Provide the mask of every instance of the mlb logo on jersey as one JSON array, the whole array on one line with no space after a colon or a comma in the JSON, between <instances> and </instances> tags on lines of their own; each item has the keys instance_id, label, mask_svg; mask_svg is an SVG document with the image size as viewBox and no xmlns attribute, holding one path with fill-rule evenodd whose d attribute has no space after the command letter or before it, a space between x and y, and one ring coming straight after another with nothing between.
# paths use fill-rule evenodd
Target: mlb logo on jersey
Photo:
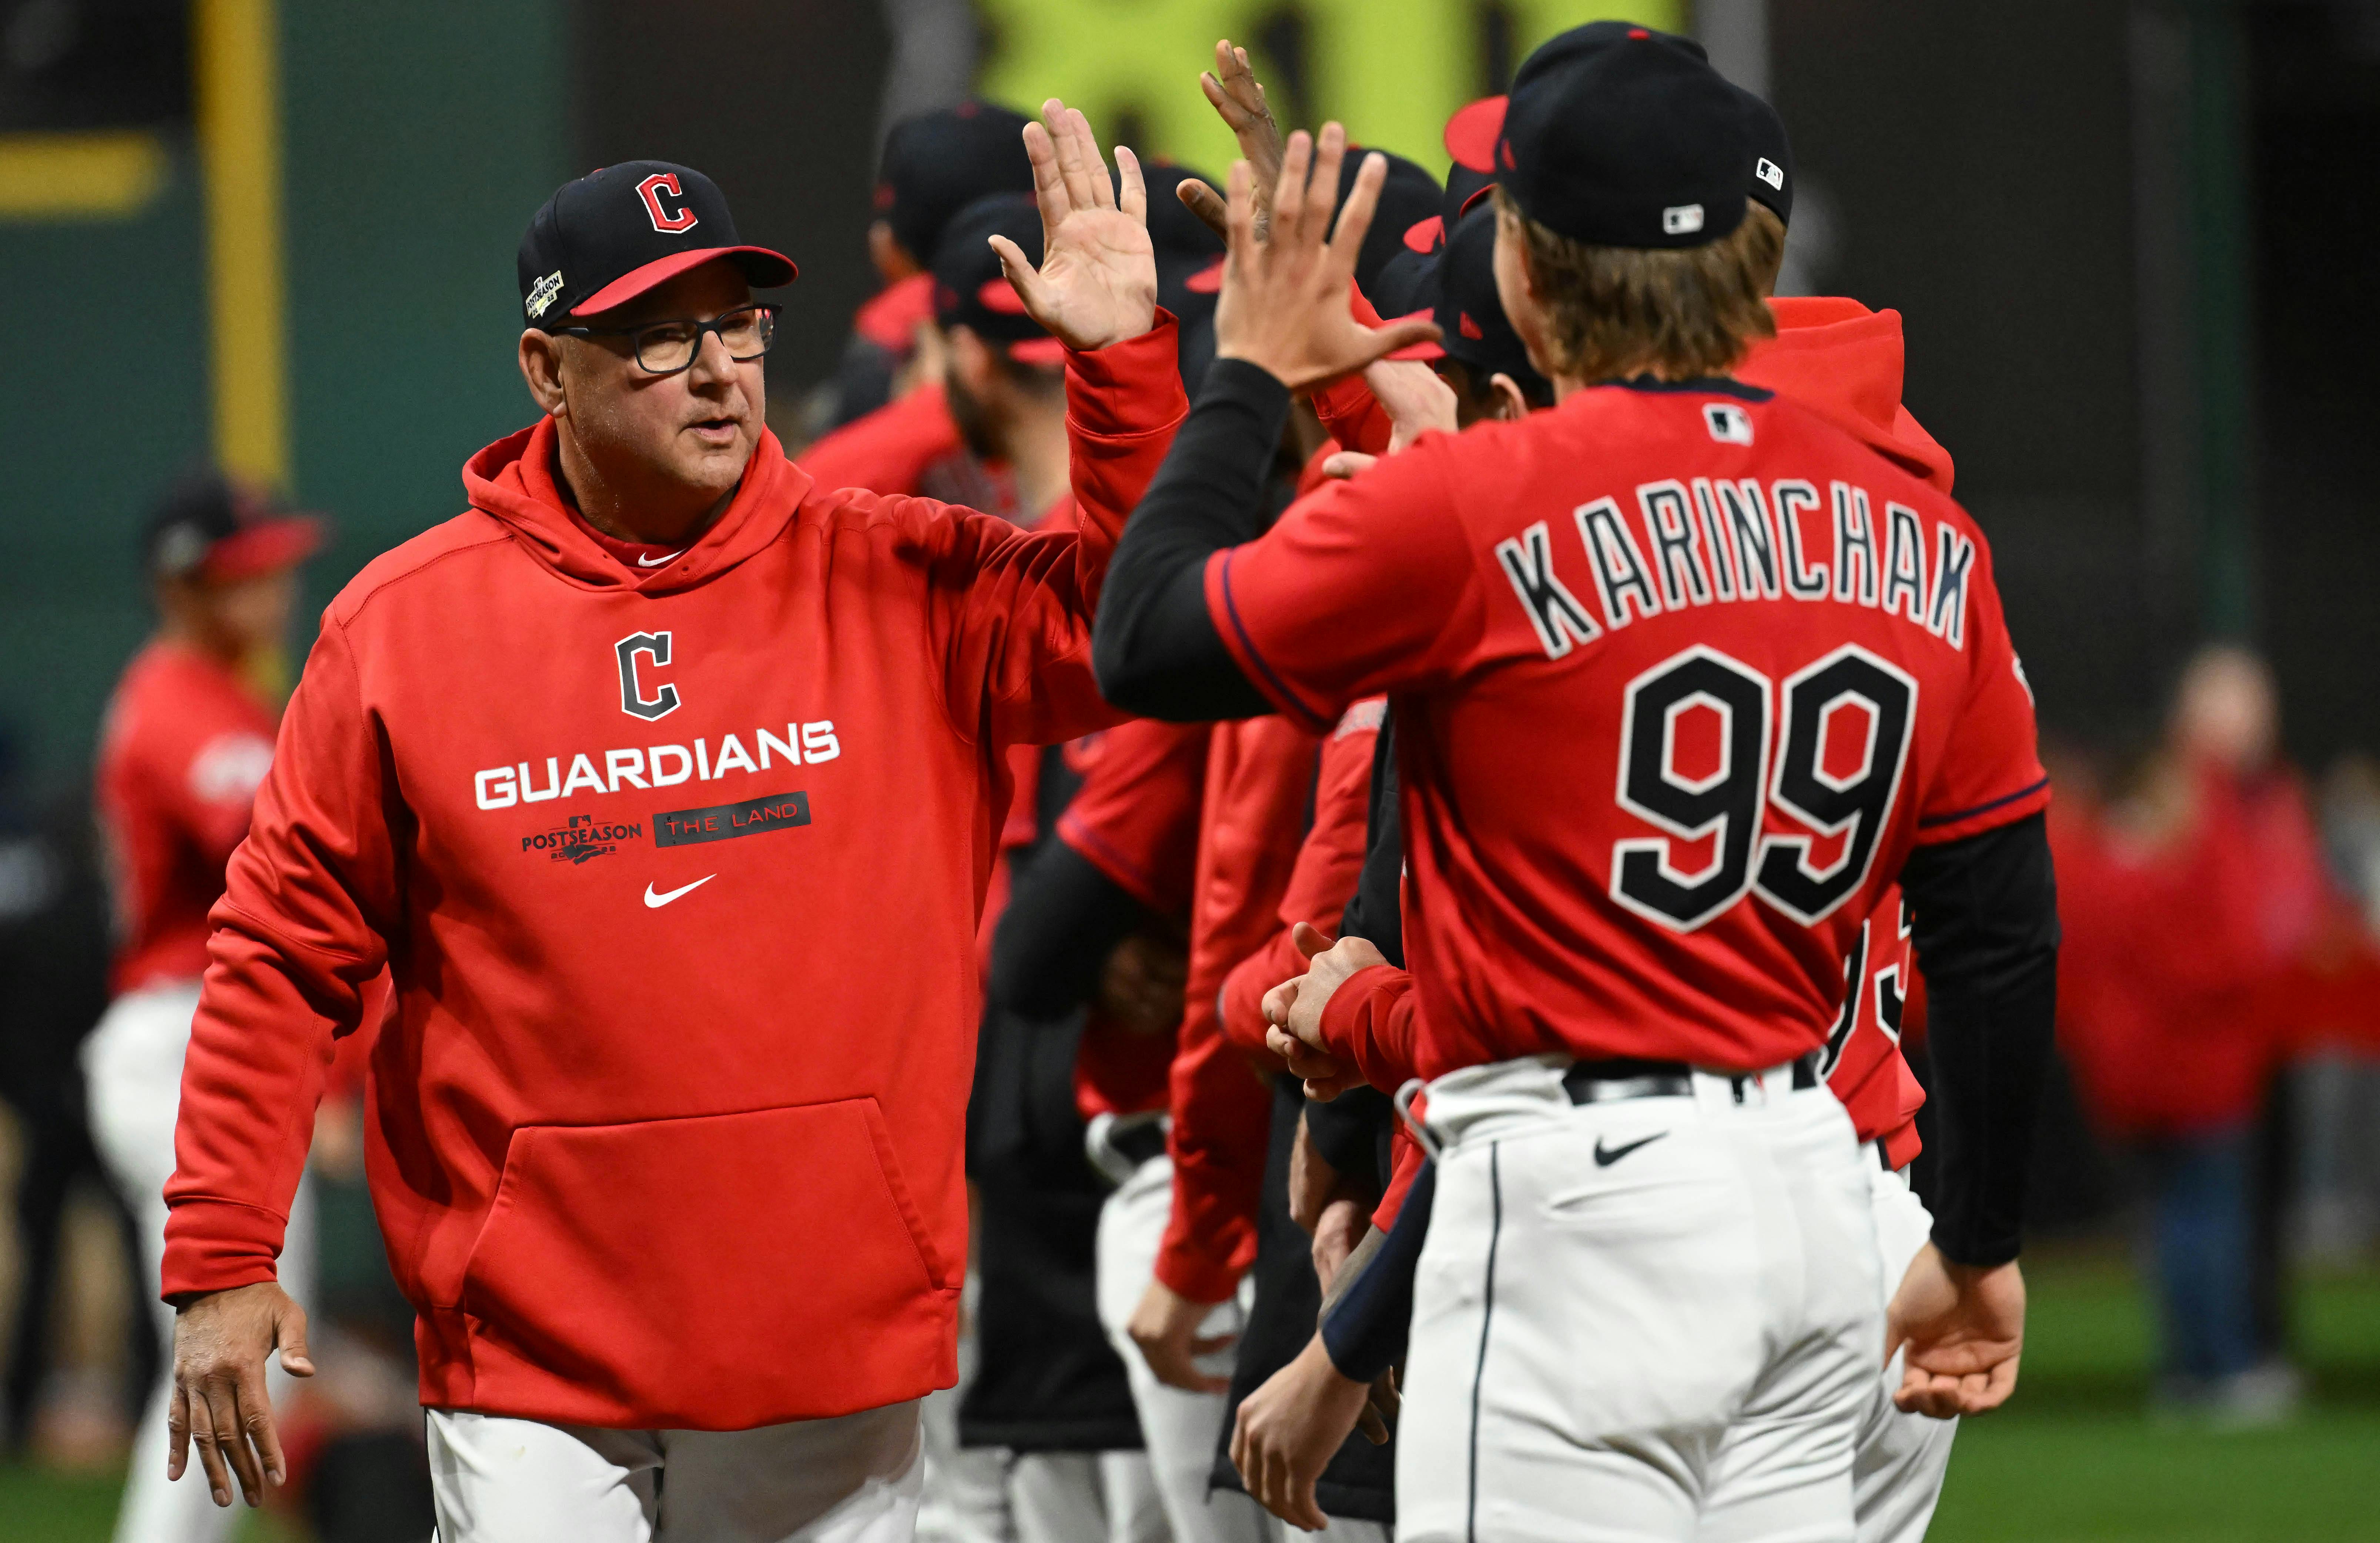
<instances>
[{"instance_id":1,"label":"mlb logo on jersey","mask_svg":"<svg viewBox=\"0 0 2380 1543\"><path fill-rule=\"evenodd\" d=\"M1708 430L1713 439L1720 443L1749 446L1754 443L1754 429L1748 413L1740 406L1723 403L1707 403L1703 409Z\"/></svg>"}]
</instances>

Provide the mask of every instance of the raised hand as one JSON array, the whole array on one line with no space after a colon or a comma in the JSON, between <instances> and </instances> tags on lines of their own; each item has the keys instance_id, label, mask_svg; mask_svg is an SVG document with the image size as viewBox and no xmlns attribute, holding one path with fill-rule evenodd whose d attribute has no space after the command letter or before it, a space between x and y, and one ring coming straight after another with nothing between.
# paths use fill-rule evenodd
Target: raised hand
<instances>
[{"instance_id":1,"label":"raised hand","mask_svg":"<svg viewBox=\"0 0 2380 1543\"><path fill-rule=\"evenodd\" d=\"M1044 103L1044 123L1027 124L1024 133L1044 227L1043 259L1038 270L1006 237L990 237L1007 276L1035 321L1073 349L1092 350L1143 334L1154 326L1157 284L1153 248L1147 230L1146 184L1133 152L1119 146L1116 152L1120 199L1085 115L1053 98Z\"/></svg>"},{"instance_id":2,"label":"raised hand","mask_svg":"<svg viewBox=\"0 0 2380 1543\"><path fill-rule=\"evenodd\" d=\"M1348 304L1357 254L1373 216L1387 170L1383 156L1366 156L1333 233L1332 219L1346 142L1342 126L1330 122L1315 140L1301 131L1291 136L1274 194L1274 224L1270 240L1259 243L1254 230L1254 181L1248 162L1235 162L1231 176L1229 248L1215 320L1218 358L1241 358L1263 368L1293 391L1305 390L1357 371L1405 346L1439 336L1435 324L1418 320L1392 322L1374 331L1356 321Z\"/></svg>"},{"instance_id":3,"label":"raised hand","mask_svg":"<svg viewBox=\"0 0 2380 1543\"><path fill-rule=\"evenodd\" d=\"M1941 1418L1985 1414L2005 1403L2016 1384L2022 1345L2026 1294L2020 1268L2013 1262L1987 1269L1953 1265L1930 1243L1918 1251L1888 1306L1887 1362L1897 1350L1905 1353L1902 1384L1893 1396L1898 1409Z\"/></svg>"},{"instance_id":4,"label":"raised hand","mask_svg":"<svg viewBox=\"0 0 2380 1543\"><path fill-rule=\"evenodd\" d=\"M1246 50L1223 38L1215 45L1216 68L1200 76L1201 90L1236 139L1242 158L1247 161L1255 176L1256 202L1254 227L1257 241L1268 240L1272 213L1271 194L1284 162L1283 136L1269 109L1262 85L1255 78ZM1204 219L1212 192L1198 185L1207 200L1184 191L1182 200ZM1224 212L1220 200L1214 200L1213 213L1220 217ZM1208 221L1222 235L1225 227L1211 217Z\"/></svg>"}]
</instances>

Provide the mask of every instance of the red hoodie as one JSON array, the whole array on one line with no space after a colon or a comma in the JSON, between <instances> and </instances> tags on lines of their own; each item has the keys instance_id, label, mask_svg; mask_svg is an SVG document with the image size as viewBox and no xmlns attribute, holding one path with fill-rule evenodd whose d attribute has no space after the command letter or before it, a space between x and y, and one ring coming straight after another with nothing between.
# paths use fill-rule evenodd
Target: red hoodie
<instances>
[{"instance_id":1,"label":"red hoodie","mask_svg":"<svg viewBox=\"0 0 2380 1543\"><path fill-rule=\"evenodd\" d=\"M732 1429L875 1407L951 1384L967 1225L960 1151L979 991L969 944L1006 801L1005 747L1070 738L1111 722L1089 668L1090 620L1112 541L1184 412L1171 326L1069 364L1070 427L1083 531L1047 535L928 501L821 490L765 434L726 513L680 558L640 572L603 551L567 513L552 480L550 422L499 442L465 468L472 509L371 563L329 607L223 900L185 1073L163 1285L169 1296L270 1280L334 1038L357 1027L358 988L389 962L395 997L371 1056L368 1171L393 1270L415 1307L424 1404L601 1427Z\"/></svg>"}]
</instances>

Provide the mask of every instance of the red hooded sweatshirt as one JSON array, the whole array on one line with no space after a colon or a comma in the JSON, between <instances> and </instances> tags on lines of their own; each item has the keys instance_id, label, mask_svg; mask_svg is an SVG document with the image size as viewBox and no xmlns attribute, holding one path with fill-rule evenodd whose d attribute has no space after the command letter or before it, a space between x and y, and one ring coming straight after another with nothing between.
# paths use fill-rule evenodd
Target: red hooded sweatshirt
<instances>
[{"instance_id":1,"label":"red hooded sweatshirt","mask_svg":"<svg viewBox=\"0 0 2380 1543\"><path fill-rule=\"evenodd\" d=\"M1007 800L1006 746L1068 739L1111 722L1089 666L1091 614L1112 543L1184 412L1170 326L1068 363L1079 533L1026 534L1002 519L917 499L821 490L765 434L725 514L681 556L643 570L607 552L567 510L552 479L550 421L483 450L464 471L472 509L371 563L329 607L221 904L184 1078L163 1286L169 1297L271 1279L334 1038L357 1027L358 989L388 962L395 997L371 1056L367 1169L394 1272L415 1307L424 1404L603 1427L734 1429L875 1407L951 1385L967 1228L960 1151L979 991L969 943Z\"/></svg>"}]
</instances>

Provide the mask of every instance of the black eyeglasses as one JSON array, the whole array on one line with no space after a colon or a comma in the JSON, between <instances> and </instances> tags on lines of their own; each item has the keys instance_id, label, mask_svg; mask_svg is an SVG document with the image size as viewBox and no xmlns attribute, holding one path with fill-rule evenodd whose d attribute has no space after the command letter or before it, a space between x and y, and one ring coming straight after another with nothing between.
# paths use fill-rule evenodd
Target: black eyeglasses
<instances>
[{"instance_id":1,"label":"black eyeglasses","mask_svg":"<svg viewBox=\"0 0 2380 1543\"><path fill-rule=\"evenodd\" d=\"M717 334L733 359L742 363L766 355L772 344L777 307L763 302L735 309L708 322L687 319L662 322L631 328L572 326L547 328L548 333L579 336L624 336L629 338L636 361L647 372L660 377L686 371L696 359L705 334Z\"/></svg>"}]
</instances>

